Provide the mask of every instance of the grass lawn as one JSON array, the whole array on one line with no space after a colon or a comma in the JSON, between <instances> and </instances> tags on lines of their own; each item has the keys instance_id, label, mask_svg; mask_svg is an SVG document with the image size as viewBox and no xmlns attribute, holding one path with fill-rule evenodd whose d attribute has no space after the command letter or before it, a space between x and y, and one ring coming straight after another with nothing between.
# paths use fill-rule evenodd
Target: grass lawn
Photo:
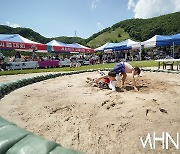
<instances>
[{"instance_id":1,"label":"grass lawn","mask_svg":"<svg viewBox=\"0 0 180 154\"><path fill-rule=\"evenodd\" d=\"M108 68L112 68L114 67L116 63L111 63L107 64L103 64L89 65L83 66L76 68L65 67L59 68L54 68L38 69L32 69L16 70L2 71L0 72L0 76L3 75L7 75L24 74L33 73L50 72L56 72L73 71L83 70L94 69L99 69ZM159 65L153 60L150 61L139 61L129 62L132 66L137 67L135 66L140 67L151 67Z\"/></svg>"}]
</instances>

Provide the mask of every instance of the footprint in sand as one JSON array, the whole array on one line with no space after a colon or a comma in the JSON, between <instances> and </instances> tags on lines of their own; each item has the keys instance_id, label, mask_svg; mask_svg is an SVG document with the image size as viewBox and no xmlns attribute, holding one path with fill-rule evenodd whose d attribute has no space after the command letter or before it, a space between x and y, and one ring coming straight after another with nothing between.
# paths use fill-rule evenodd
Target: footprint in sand
<instances>
[{"instance_id":1,"label":"footprint in sand","mask_svg":"<svg viewBox=\"0 0 180 154\"><path fill-rule=\"evenodd\" d=\"M114 103L112 103L108 106L105 108L108 110L116 105L116 103L112 102Z\"/></svg>"},{"instance_id":2,"label":"footprint in sand","mask_svg":"<svg viewBox=\"0 0 180 154\"><path fill-rule=\"evenodd\" d=\"M138 99L143 101L147 100L145 98L135 97Z\"/></svg>"},{"instance_id":3,"label":"footprint in sand","mask_svg":"<svg viewBox=\"0 0 180 154\"><path fill-rule=\"evenodd\" d=\"M167 110L160 108L159 109L162 113L166 113L167 115Z\"/></svg>"},{"instance_id":4,"label":"footprint in sand","mask_svg":"<svg viewBox=\"0 0 180 154\"><path fill-rule=\"evenodd\" d=\"M156 111L151 109L146 109L146 116L151 112L152 113L156 113Z\"/></svg>"},{"instance_id":5,"label":"footprint in sand","mask_svg":"<svg viewBox=\"0 0 180 154\"><path fill-rule=\"evenodd\" d=\"M120 105L126 103L123 101L121 101L117 103Z\"/></svg>"},{"instance_id":6,"label":"footprint in sand","mask_svg":"<svg viewBox=\"0 0 180 154\"><path fill-rule=\"evenodd\" d=\"M154 102L155 105L160 105L157 100L158 99L154 99L153 97L152 102Z\"/></svg>"},{"instance_id":7,"label":"footprint in sand","mask_svg":"<svg viewBox=\"0 0 180 154\"><path fill-rule=\"evenodd\" d=\"M157 102L157 100L153 98L153 100L152 98L153 102Z\"/></svg>"},{"instance_id":8,"label":"footprint in sand","mask_svg":"<svg viewBox=\"0 0 180 154\"><path fill-rule=\"evenodd\" d=\"M100 105L103 106L106 104L108 104L106 103L110 101L108 100L106 100Z\"/></svg>"},{"instance_id":9,"label":"footprint in sand","mask_svg":"<svg viewBox=\"0 0 180 154\"><path fill-rule=\"evenodd\" d=\"M28 95L23 95L26 97L31 97Z\"/></svg>"}]
</instances>

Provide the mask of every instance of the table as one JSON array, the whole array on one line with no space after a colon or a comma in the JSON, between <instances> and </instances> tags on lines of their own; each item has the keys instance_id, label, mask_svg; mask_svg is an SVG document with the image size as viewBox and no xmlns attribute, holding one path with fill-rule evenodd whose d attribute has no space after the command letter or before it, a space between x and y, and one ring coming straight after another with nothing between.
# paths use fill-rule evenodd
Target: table
<instances>
[{"instance_id":1,"label":"table","mask_svg":"<svg viewBox=\"0 0 180 154\"><path fill-rule=\"evenodd\" d=\"M59 67L59 60L46 60L44 61L38 61L38 64L40 68L53 67Z\"/></svg>"},{"instance_id":2,"label":"table","mask_svg":"<svg viewBox=\"0 0 180 154\"><path fill-rule=\"evenodd\" d=\"M173 71L173 66L174 62L177 62L177 71L179 69L180 63L180 59L161 59L157 60L154 60L158 62L158 69L160 69L160 64L162 61L163 65L163 69L165 68L164 64L165 66L167 62L168 63L169 61L169 63L172 67L171 68Z\"/></svg>"},{"instance_id":3,"label":"table","mask_svg":"<svg viewBox=\"0 0 180 154\"><path fill-rule=\"evenodd\" d=\"M59 65L63 67L64 66L70 66L71 62L69 59L63 59L65 60L60 60L59 63Z\"/></svg>"},{"instance_id":4,"label":"table","mask_svg":"<svg viewBox=\"0 0 180 154\"><path fill-rule=\"evenodd\" d=\"M7 64L6 69L13 69L11 70L20 69L35 68L39 67L38 66L38 62L36 61L26 61L24 62L8 62L8 66Z\"/></svg>"}]
</instances>

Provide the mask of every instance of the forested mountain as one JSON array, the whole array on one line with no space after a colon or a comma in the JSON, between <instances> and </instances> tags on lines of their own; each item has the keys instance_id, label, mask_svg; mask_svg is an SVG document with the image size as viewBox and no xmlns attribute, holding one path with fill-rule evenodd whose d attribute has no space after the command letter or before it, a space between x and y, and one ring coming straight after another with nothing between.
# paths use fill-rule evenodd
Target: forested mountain
<instances>
[{"instance_id":1,"label":"forested mountain","mask_svg":"<svg viewBox=\"0 0 180 154\"><path fill-rule=\"evenodd\" d=\"M114 29L120 27L124 29L129 35L132 38L136 40L143 41L148 39L152 37L157 34L158 35L167 35L171 34L180 33L180 12L179 12L171 14L162 16L149 19L132 19L123 21L116 24L111 27L114 28Z\"/></svg>"},{"instance_id":2,"label":"forested mountain","mask_svg":"<svg viewBox=\"0 0 180 154\"><path fill-rule=\"evenodd\" d=\"M176 13L169 14L161 16L148 19L130 19L119 22L95 34L94 34L86 40L86 42L89 46L93 46L96 47L105 43L108 38L111 42L115 42L117 41L117 37L119 42L125 39L130 38L136 41L144 41L152 37L157 34L162 35L168 35L173 34L180 33L180 12L176 12ZM118 30L116 29L122 29L122 31L116 32L114 32ZM113 37L112 33L114 33ZM112 39L115 38L116 38L116 39Z\"/></svg>"},{"instance_id":3,"label":"forested mountain","mask_svg":"<svg viewBox=\"0 0 180 154\"><path fill-rule=\"evenodd\" d=\"M64 36L52 38L47 38L32 30L28 28L12 28L7 26L1 25L0 26L0 33L3 34L19 34L31 40L43 43L46 43L54 39L66 43L72 43L76 42L94 48L99 46L107 42L119 42L124 40L128 38L130 38L136 41L143 41L148 39L157 34L162 35L168 35L173 34L180 33L180 12L176 12L176 13L169 14L161 16L148 19L130 19L119 22L115 24L110 27L108 27L99 32L94 34L88 38L84 39L79 37L68 37Z\"/></svg>"},{"instance_id":4,"label":"forested mountain","mask_svg":"<svg viewBox=\"0 0 180 154\"><path fill-rule=\"evenodd\" d=\"M63 36L59 37L51 38L61 42L68 43L78 43L86 45L85 44L85 39L78 37L70 37Z\"/></svg>"},{"instance_id":5,"label":"forested mountain","mask_svg":"<svg viewBox=\"0 0 180 154\"><path fill-rule=\"evenodd\" d=\"M42 43L46 43L50 41L52 39L49 39L43 36L29 28L23 28L17 27L19 28L13 28L8 26L0 25L0 34L20 34L20 35L33 41L36 41Z\"/></svg>"}]
</instances>

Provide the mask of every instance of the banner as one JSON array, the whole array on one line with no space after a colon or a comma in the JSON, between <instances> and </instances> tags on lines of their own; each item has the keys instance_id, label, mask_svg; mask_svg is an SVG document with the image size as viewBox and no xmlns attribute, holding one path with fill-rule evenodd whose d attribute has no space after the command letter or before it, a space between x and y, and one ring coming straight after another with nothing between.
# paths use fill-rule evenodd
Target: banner
<instances>
[{"instance_id":1,"label":"banner","mask_svg":"<svg viewBox=\"0 0 180 154\"><path fill-rule=\"evenodd\" d=\"M46 50L46 45L42 44L37 44L27 43L15 42L1 41L0 42L0 49L12 49L16 50L14 49L24 50L28 50L32 51L30 50L34 51L41 50Z\"/></svg>"}]
</instances>

